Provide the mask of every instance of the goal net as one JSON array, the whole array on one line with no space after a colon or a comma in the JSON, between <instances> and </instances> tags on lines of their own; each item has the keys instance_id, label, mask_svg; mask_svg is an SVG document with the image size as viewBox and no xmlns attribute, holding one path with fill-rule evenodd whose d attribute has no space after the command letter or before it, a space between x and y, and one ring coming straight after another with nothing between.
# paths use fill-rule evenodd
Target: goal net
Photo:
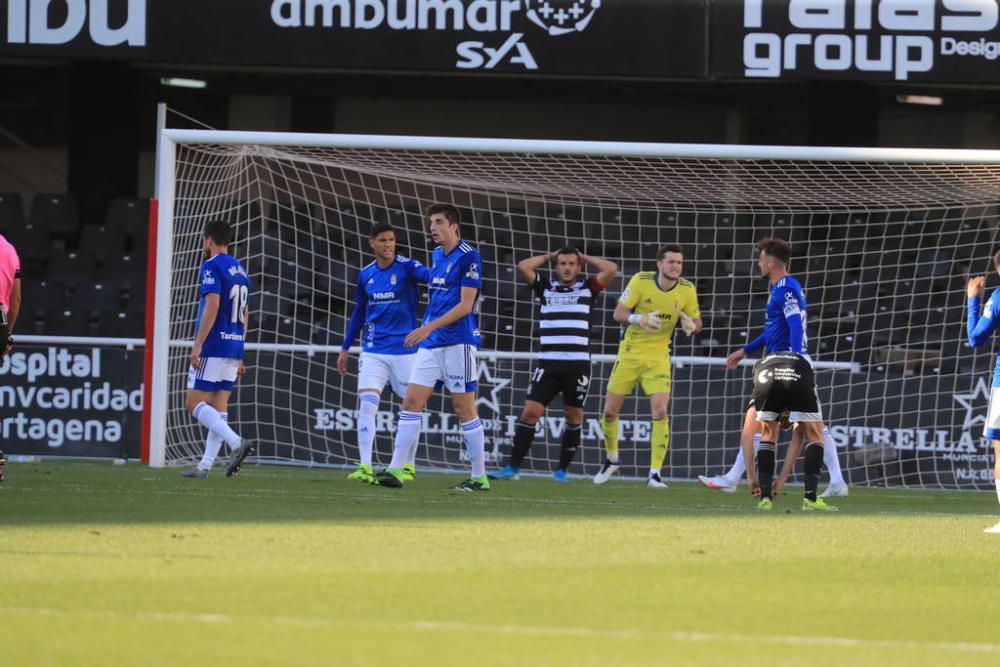
<instances>
[{"instance_id":1,"label":"goal net","mask_svg":"<svg viewBox=\"0 0 1000 667\"><path fill-rule=\"evenodd\" d=\"M478 407L486 428L488 460L497 465L508 454L537 348L538 306L515 272L516 261L568 245L619 263L621 272L594 309L592 381L581 447L570 473L593 475L602 459L601 402L621 331L610 315L629 276L654 267L658 246L677 242L685 249L685 274L697 287L705 329L693 338L676 333L667 476L682 479L725 471L736 455L745 406L752 388L751 364L726 371L724 356L761 332L768 286L756 267L755 240L773 234L792 244L791 272L803 283L808 300L808 339L823 409L850 484L983 488L991 486L990 444L983 436L993 350L971 350L965 341L964 284L970 275L990 274L1000 199L1000 156L995 152L783 148L338 136L167 130L162 139L156 288L151 451L153 465L188 463L203 452L204 431L182 408L198 298L201 231L207 219L223 217L235 226L234 252L253 279L246 373L232 397L230 420L240 434L256 441L261 462L338 466L357 460L356 354L345 378L336 371L336 358L352 309L358 271L372 259L367 240L373 223L389 222L396 231L400 253L427 263L432 250L421 211L429 202L454 202L463 213L462 238L478 247L483 259ZM436 395L427 407L417 462L422 469L465 469L460 432L446 396ZM649 401L633 395L622 410L620 444L625 473L643 476L650 460ZM548 474L557 463L563 407L557 398L542 423L524 470ZM388 463L398 402L386 388L377 418L376 462Z\"/></svg>"}]
</instances>

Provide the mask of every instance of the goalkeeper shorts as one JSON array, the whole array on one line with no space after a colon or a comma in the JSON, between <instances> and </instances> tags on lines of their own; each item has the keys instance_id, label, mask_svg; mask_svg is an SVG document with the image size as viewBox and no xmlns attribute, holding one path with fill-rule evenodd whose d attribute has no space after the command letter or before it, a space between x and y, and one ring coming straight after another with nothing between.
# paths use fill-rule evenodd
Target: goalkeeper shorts
<instances>
[{"instance_id":1,"label":"goalkeeper shorts","mask_svg":"<svg viewBox=\"0 0 1000 667\"><path fill-rule=\"evenodd\" d=\"M607 391L621 395L630 395L637 384L640 384L646 396L661 393L669 393L671 389L671 361L668 355L658 358L644 358L631 355L619 355L615 362L608 380Z\"/></svg>"}]
</instances>

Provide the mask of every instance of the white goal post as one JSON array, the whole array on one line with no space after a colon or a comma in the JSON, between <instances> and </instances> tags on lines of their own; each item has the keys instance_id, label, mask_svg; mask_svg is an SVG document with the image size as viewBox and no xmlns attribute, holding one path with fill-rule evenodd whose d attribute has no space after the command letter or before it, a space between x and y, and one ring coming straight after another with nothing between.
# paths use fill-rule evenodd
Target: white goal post
<instances>
[{"instance_id":1,"label":"white goal post","mask_svg":"<svg viewBox=\"0 0 1000 667\"><path fill-rule=\"evenodd\" d=\"M354 457L356 400L353 375L341 380L334 365L352 303L357 270L370 261L366 233L375 222L390 222L400 235L401 251L426 263L430 251L420 212L426 204L446 200L463 211L463 237L481 250L484 262L480 406L494 463L509 450L511 425L520 411L533 357L535 305L516 277L515 261L569 244L617 262L623 268L595 316L594 371L582 452L570 472L592 473L600 458L599 410L619 331L609 312L631 273L652 269L658 245L677 241L685 248L685 273L697 286L706 329L693 339L676 334L668 474L674 478L720 472L734 457L750 381L748 360L737 372L724 370L725 354L760 333L767 285L756 276L754 241L771 234L788 239L793 247L792 273L803 281L809 301L809 334L825 415L840 449L844 469L853 484L985 488L990 484L989 452L981 436L991 354L964 345L964 280L985 271L996 241L1000 183L1000 151L665 144L241 132L166 129L159 139L154 324L150 348L149 463L155 467L188 461L200 454L204 434L181 408L196 305L201 226L208 218L226 218L236 229L235 255L247 266L253 282L247 375L234 392L232 424L260 443L260 462L346 466ZM446 471L463 465L456 425L440 416L440 396L428 409L418 465ZM648 402L630 399L623 413L622 451L627 471L636 475L648 462ZM549 472L557 458L561 405L554 403L526 465L534 472ZM386 392L380 411L377 456L386 462L396 411Z\"/></svg>"}]
</instances>

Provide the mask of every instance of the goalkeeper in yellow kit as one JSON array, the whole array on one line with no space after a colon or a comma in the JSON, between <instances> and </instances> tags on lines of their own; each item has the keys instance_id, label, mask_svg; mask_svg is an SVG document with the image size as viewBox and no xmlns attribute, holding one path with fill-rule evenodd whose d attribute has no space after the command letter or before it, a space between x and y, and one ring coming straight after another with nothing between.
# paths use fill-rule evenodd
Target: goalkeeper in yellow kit
<instances>
[{"instance_id":1,"label":"goalkeeper in yellow kit","mask_svg":"<svg viewBox=\"0 0 1000 667\"><path fill-rule=\"evenodd\" d=\"M596 485L606 483L619 467L619 413L626 397L638 383L649 398L652 423L650 468L647 486L651 488L667 488L659 475L669 445L669 425L668 412L671 384L670 346L675 328L680 325L688 336L701 331L702 325L696 290L693 284L681 277L683 266L683 251L680 245L667 244L657 251L657 270L634 274L620 298L613 315L617 322L627 324L607 386L602 422L605 441L606 459L593 481Z\"/></svg>"}]
</instances>

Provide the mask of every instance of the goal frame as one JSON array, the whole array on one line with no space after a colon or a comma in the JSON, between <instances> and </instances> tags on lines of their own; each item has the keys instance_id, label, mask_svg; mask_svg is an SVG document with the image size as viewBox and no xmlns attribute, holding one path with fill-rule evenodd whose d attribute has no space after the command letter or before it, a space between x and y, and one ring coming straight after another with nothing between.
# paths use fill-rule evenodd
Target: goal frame
<instances>
[{"instance_id":1,"label":"goal frame","mask_svg":"<svg viewBox=\"0 0 1000 667\"><path fill-rule=\"evenodd\" d=\"M603 156L742 160L965 164L1000 164L1000 150L838 147L778 145L697 144L409 136L163 129L157 139L155 212L155 253L151 253L147 292L152 326L147 326L145 377L147 404L143 413L143 433L148 435L141 448L150 467L164 467L166 463L166 432L169 389L164 381L168 376L170 307L171 301L176 156L178 145L239 145L292 146L311 148L432 151L449 152ZM276 345L248 345L249 348L274 349L295 348L299 346ZM507 354L483 350L483 356L496 357ZM314 346L317 351L333 351L327 346ZM711 360L723 364L725 359Z\"/></svg>"}]
</instances>

